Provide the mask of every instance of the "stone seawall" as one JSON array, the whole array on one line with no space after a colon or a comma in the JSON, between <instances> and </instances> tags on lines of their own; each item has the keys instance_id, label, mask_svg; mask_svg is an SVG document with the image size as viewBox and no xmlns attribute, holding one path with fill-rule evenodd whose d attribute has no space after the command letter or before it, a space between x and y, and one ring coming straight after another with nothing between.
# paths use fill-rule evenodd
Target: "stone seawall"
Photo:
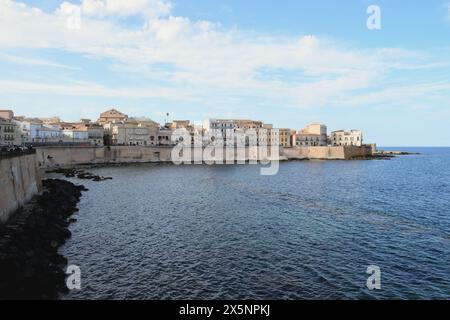
<instances>
[{"instance_id":1,"label":"stone seawall","mask_svg":"<svg viewBox=\"0 0 450 320\"><path fill-rule=\"evenodd\" d=\"M41 147L37 148L36 155L39 167L43 168L68 167L76 165L91 164L137 163L159 162L166 163L172 163L172 151L173 147L130 146L129 146L113 146L109 147ZM227 159L237 159L236 154L241 158L256 160L263 158L258 154L258 150L254 148L235 150L228 155L223 151L223 163ZM201 160L203 152L207 153L206 149L198 148L196 149L191 149L190 157L186 157L186 154L182 156L187 158L189 162L200 159ZM270 156L270 147L267 152ZM276 154L277 159L281 154Z\"/></svg>"},{"instance_id":2,"label":"stone seawall","mask_svg":"<svg viewBox=\"0 0 450 320\"><path fill-rule=\"evenodd\" d=\"M68 167L76 165L93 164L163 162L172 163L172 147L116 146L109 147L38 147L36 155L39 167L43 168ZM280 147L279 153L273 156L268 157L272 159L288 160L295 159L317 159L340 160L348 160L354 158L368 157L372 154L370 147L355 147L348 146L344 147L302 147L284 148ZM236 154L240 154L239 159L245 158L245 160L259 160L264 159L255 148L246 148L245 151L242 149L233 151L229 154L223 153L223 163L227 159L236 159ZM192 149L189 162L196 160L201 160L202 150ZM270 148L268 148L268 154L271 155Z\"/></svg>"},{"instance_id":3,"label":"stone seawall","mask_svg":"<svg viewBox=\"0 0 450 320\"><path fill-rule=\"evenodd\" d=\"M14 211L32 199L32 197L40 192L42 187L42 183L38 169L35 154L30 154L0 160L0 223L4 223Z\"/></svg>"},{"instance_id":4,"label":"stone seawall","mask_svg":"<svg viewBox=\"0 0 450 320\"><path fill-rule=\"evenodd\" d=\"M112 146L110 147L41 147L37 148L36 155L39 167L47 168L71 166L85 164L125 163L154 162L171 162L171 148L167 147L150 147L128 146Z\"/></svg>"},{"instance_id":5,"label":"stone seawall","mask_svg":"<svg viewBox=\"0 0 450 320\"><path fill-rule=\"evenodd\" d=\"M332 147L328 146L326 147L300 147L284 148L283 155L289 159L310 159L333 160L350 160L352 159L370 157L372 154L372 149L369 147L341 146Z\"/></svg>"}]
</instances>

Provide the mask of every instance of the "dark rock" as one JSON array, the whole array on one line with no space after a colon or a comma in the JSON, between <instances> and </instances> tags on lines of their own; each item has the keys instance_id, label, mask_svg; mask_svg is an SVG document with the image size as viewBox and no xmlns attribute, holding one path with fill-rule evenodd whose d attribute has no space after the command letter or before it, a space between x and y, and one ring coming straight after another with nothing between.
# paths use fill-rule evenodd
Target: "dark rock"
<instances>
[{"instance_id":1,"label":"dark rock","mask_svg":"<svg viewBox=\"0 0 450 320\"><path fill-rule=\"evenodd\" d=\"M70 182L63 180L49 179L43 181L44 192L31 201L30 208L24 209L16 213L6 225L0 226L0 286L0 299L56 299L60 293L66 292L65 281L65 268L67 264L67 259L58 253L58 249L71 235L68 226L77 220L70 216L77 211L76 206L81 196L81 192L87 190L82 186L77 186Z\"/></svg>"}]
</instances>

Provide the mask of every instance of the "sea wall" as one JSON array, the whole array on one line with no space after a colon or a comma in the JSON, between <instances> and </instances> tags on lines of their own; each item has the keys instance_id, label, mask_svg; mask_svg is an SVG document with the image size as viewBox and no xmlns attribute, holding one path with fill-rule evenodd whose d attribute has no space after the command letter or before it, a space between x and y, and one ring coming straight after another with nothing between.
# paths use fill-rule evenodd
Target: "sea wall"
<instances>
[{"instance_id":1,"label":"sea wall","mask_svg":"<svg viewBox=\"0 0 450 320\"><path fill-rule=\"evenodd\" d=\"M42 188L42 182L37 165L35 154L30 154L0 159L0 223L5 223L12 213L27 202L32 199L32 197L40 192Z\"/></svg>"},{"instance_id":2,"label":"sea wall","mask_svg":"<svg viewBox=\"0 0 450 320\"><path fill-rule=\"evenodd\" d=\"M330 145L325 147L300 147L284 148L283 155L289 159L312 159L335 160L348 160L356 158L361 158L368 157L372 155L372 150L370 147L340 146L331 147Z\"/></svg>"},{"instance_id":3,"label":"sea wall","mask_svg":"<svg viewBox=\"0 0 450 320\"><path fill-rule=\"evenodd\" d=\"M165 147L150 147L128 146L112 146L110 147L41 147L36 149L37 162L40 167L48 168L70 166L84 164L124 163L151 162L170 162L171 148Z\"/></svg>"},{"instance_id":4,"label":"sea wall","mask_svg":"<svg viewBox=\"0 0 450 320\"><path fill-rule=\"evenodd\" d=\"M109 147L42 147L36 148L36 155L39 167L43 168L68 167L75 165L92 164L129 163L164 162L172 163L172 147L134 146L113 146ZM231 154L223 151L221 155L214 159L224 162L228 159L232 159L257 160L265 158L265 153L255 148L245 148L245 150L241 149L231 150ZM208 154L208 151L203 148L192 148L189 153L184 153L179 157L188 163L202 160L202 156ZM271 157L271 150L267 147L267 157ZM278 158L282 149L274 156ZM217 157L213 152L212 156Z\"/></svg>"},{"instance_id":5,"label":"sea wall","mask_svg":"<svg viewBox=\"0 0 450 320\"><path fill-rule=\"evenodd\" d=\"M41 147L37 148L36 156L39 168L69 167L74 165L91 164L126 163L153 162L172 162L172 147L134 146L113 146L109 147ZM286 160L293 159L314 159L345 160L370 156L371 152L371 147L360 147L342 146L340 147L304 147L282 148L281 146L278 152L272 156L271 148L267 148L267 154L255 148L233 149L227 154L224 149L222 160L224 163L229 158L233 164L233 159L256 160L261 160L266 158ZM184 155L185 162L202 161L202 155L206 154L205 149L198 148L196 149L191 149L190 155ZM222 156L218 156L217 160Z\"/></svg>"}]
</instances>

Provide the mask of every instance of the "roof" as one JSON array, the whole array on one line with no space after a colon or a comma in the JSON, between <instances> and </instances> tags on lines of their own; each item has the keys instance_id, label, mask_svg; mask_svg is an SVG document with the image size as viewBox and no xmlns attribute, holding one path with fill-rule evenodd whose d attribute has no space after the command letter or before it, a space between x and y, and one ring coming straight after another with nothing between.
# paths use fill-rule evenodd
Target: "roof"
<instances>
[{"instance_id":1,"label":"roof","mask_svg":"<svg viewBox=\"0 0 450 320\"><path fill-rule=\"evenodd\" d=\"M101 119L102 118L115 117L120 117L127 118L128 116L117 110L113 108L113 109L108 110L100 114Z\"/></svg>"}]
</instances>

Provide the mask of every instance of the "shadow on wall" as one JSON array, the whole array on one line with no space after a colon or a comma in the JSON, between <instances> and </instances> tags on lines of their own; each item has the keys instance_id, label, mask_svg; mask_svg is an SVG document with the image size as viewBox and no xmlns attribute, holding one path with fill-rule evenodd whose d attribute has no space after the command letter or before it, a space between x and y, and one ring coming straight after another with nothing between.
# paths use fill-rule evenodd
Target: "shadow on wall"
<instances>
[{"instance_id":1,"label":"shadow on wall","mask_svg":"<svg viewBox=\"0 0 450 320\"><path fill-rule=\"evenodd\" d=\"M12 213L29 201L42 190L42 182L38 168L35 153L0 159L0 188L2 191L0 194L0 223L6 222Z\"/></svg>"}]
</instances>

